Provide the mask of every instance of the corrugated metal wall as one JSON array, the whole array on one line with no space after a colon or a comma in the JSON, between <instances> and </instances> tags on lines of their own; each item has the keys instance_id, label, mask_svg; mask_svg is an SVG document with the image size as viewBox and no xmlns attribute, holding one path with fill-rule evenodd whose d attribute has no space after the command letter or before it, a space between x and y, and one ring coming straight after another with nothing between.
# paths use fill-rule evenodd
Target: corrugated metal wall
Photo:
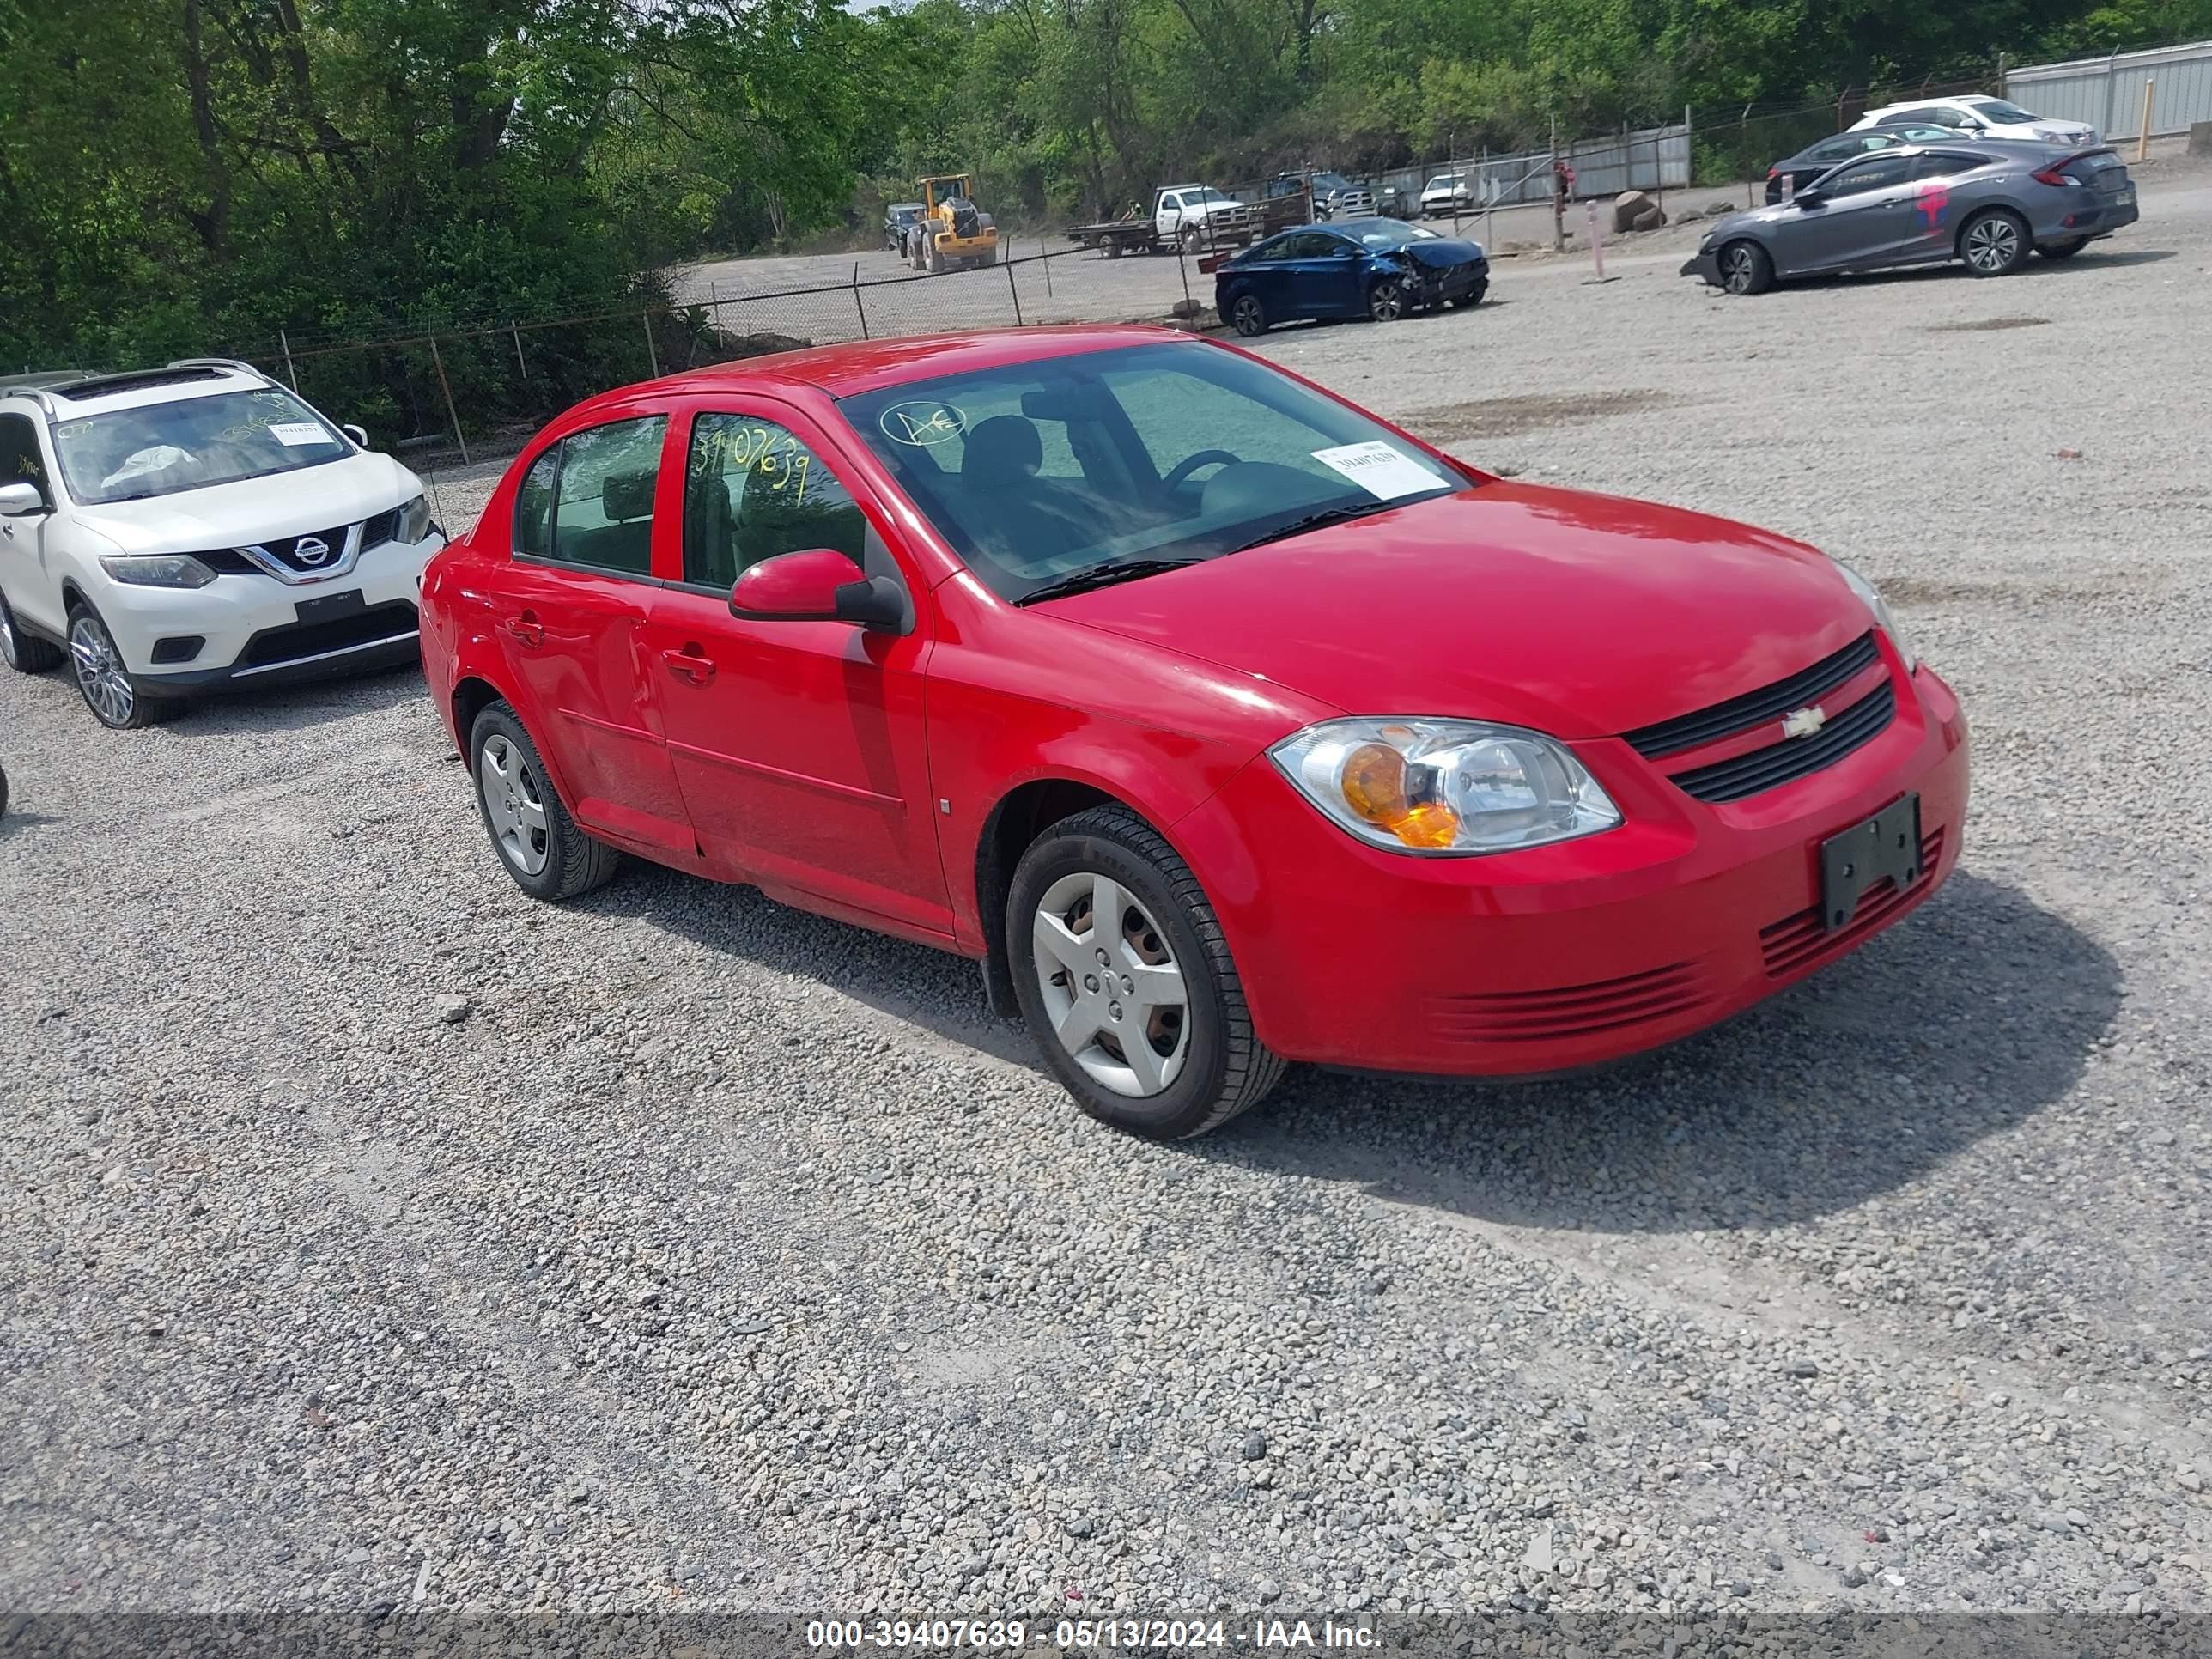
<instances>
[{"instance_id":1,"label":"corrugated metal wall","mask_svg":"<svg viewBox=\"0 0 2212 1659\"><path fill-rule=\"evenodd\" d=\"M2152 86L2152 131L2154 137L2183 133L2195 122L2212 120L2212 40L2177 46L2011 70L2007 76L2006 95L2040 116L2087 122L2109 140L2135 135L2140 131L2146 82Z\"/></svg>"}]
</instances>

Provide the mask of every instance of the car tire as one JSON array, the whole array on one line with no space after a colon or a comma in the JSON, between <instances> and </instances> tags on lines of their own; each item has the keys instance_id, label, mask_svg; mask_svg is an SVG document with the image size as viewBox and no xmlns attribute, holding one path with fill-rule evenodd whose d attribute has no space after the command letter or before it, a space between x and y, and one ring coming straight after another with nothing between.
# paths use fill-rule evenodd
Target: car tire
<instances>
[{"instance_id":1,"label":"car tire","mask_svg":"<svg viewBox=\"0 0 2212 1659\"><path fill-rule=\"evenodd\" d=\"M178 702L145 695L130 674L102 619L90 605L81 601L69 611L70 656L74 680L90 713L110 730L136 730L167 722L181 708Z\"/></svg>"},{"instance_id":2,"label":"car tire","mask_svg":"<svg viewBox=\"0 0 2212 1659\"><path fill-rule=\"evenodd\" d=\"M2039 245L2035 251L2046 259L2063 260L2069 258L2081 252L2088 244L2090 239L2085 237Z\"/></svg>"},{"instance_id":3,"label":"car tire","mask_svg":"<svg viewBox=\"0 0 2212 1659\"><path fill-rule=\"evenodd\" d=\"M1984 277L2006 276L2016 272L2027 260L2031 242L2028 226L2018 215L2004 209L1993 209L1974 216L1960 228L1957 252L1972 275Z\"/></svg>"},{"instance_id":4,"label":"car tire","mask_svg":"<svg viewBox=\"0 0 2212 1659\"><path fill-rule=\"evenodd\" d=\"M1480 305L1486 295L1486 283L1476 287L1468 294L1455 298L1449 302L1455 308L1471 309Z\"/></svg>"},{"instance_id":5,"label":"car tire","mask_svg":"<svg viewBox=\"0 0 2212 1659\"><path fill-rule=\"evenodd\" d=\"M1239 296L1231 303L1230 320L1241 337L1255 337L1265 333L1270 325L1263 303L1256 295L1249 293Z\"/></svg>"},{"instance_id":6,"label":"car tire","mask_svg":"<svg viewBox=\"0 0 2212 1659\"><path fill-rule=\"evenodd\" d=\"M1368 313L1370 320L1380 323L1402 319L1412 308L1403 283L1393 277L1382 277L1370 288L1368 298Z\"/></svg>"},{"instance_id":7,"label":"car tire","mask_svg":"<svg viewBox=\"0 0 2212 1659\"><path fill-rule=\"evenodd\" d=\"M1261 1100L1280 1079L1287 1066L1257 1038L1237 969L1214 911L1194 873L1153 826L1125 807L1092 808L1054 824L1030 846L1015 869L1008 899L1006 947L1018 1003L1048 1066L1087 1115L1129 1133L1157 1139L1183 1139L1214 1130ZM1113 998L1112 975L1102 975L1099 991L1081 989L1079 970L1095 965L1093 953L1107 954L1109 969L1152 971L1176 1001L1140 1002L1139 981L1124 975L1125 1000ZM1122 1028L1144 1040L1151 1057L1141 1074L1112 1024L1133 1016L1146 1024ZM1116 895L1121 912L1110 941L1099 938L1097 895ZM1057 920L1064 955L1049 952L1041 970L1037 942Z\"/></svg>"},{"instance_id":8,"label":"car tire","mask_svg":"<svg viewBox=\"0 0 2212 1659\"><path fill-rule=\"evenodd\" d=\"M1179 234L1178 239L1182 250L1187 254L1195 254L1200 250L1203 240L1200 228L1194 225L1188 225L1182 228Z\"/></svg>"},{"instance_id":9,"label":"car tire","mask_svg":"<svg viewBox=\"0 0 2212 1659\"><path fill-rule=\"evenodd\" d=\"M29 634L17 623L3 594L0 596L0 660L18 672L27 674L45 674L61 665L66 653L50 641Z\"/></svg>"},{"instance_id":10,"label":"car tire","mask_svg":"<svg viewBox=\"0 0 2212 1659\"><path fill-rule=\"evenodd\" d=\"M3 768L0 768L0 816L4 816L8 802L9 793L7 777Z\"/></svg>"},{"instance_id":11,"label":"car tire","mask_svg":"<svg viewBox=\"0 0 2212 1659\"><path fill-rule=\"evenodd\" d=\"M1723 248L1717 258L1723 290L1732 295L1755 295L1766 292L1773 286L1774 274L1771 258L1764 247L1753 241L1741 239Z\"/></svg>"},{"instance_id":12,"label":"car tire","mask_svg":"<svg viewBox=\"0 0 2212 1659\"><path fill-rule=\"evenodd\" d=\"M589 836L577 826L552 783L540 751L511 705L499 701L488 706L475 720L469 736L468 759L481 819L503 866L524 893L547 902L565 902L603 886L620 868L622 853Z\"/></svg>"}]
</instances>

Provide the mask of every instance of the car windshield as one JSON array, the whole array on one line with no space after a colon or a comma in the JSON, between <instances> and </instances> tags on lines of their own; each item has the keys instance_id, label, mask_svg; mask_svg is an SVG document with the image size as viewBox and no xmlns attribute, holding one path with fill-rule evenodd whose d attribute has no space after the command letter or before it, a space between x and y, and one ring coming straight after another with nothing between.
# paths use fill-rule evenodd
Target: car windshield
<instances>
[{"instance_id":1,"label":"car windshield","mask_svg":"<svg viewBox=\"0 0 2212 1659\"><path fill-rule=\"evenodd\" d=\"M1204 187L1182 192L1186 204L1193 205L1214 203L1233 203L1235 198L1218 190L1208 187Z\"/></svg>"},{"instance_id":2,"label":"car windshield","mask_svg":"<svg viewBox=\"0 0 2212 1659\"><path fill-rule=\"evenodd\" d=\"M1438 175L1431 179L1425 188L1431 190L1456 187L1461 181L1458 175Z\"/></svg>"},{"instance_id":3,"label":"car windshield","mask_svg":"<svg viewBox=\"0 0 2212 1659\"><path fill-rule=\"evenodd\" d=\"M340 459L351 447L320 416L288 392L270 386L146 405L64 421L55 429L58 459L71 496L82 505L100 505L158 496L297 470Z\"/></svg>"},{"instance_id":4,"label":"car windshield","mask_svg":"<svg viewBox=\"0 0 2212 1659\"><path fill-rule=\"evenodd\" d=\"M922 210L920 204L895 204L889 210L890 218L898 221L908 221L919 216Z\"/></svg>"},{"instance_id":5,"label":"car windshield","mask_svg":"<svg viewBox=\"0 0 2212 1659\"><path fill-rule=\"evenodd\" d=\"M1341 227L1347 234L1355 235L1367 248L1382 250L1399 248L1416 240L1441 239L1441 232L1389 219L1352 222Z\"/></svg>"},{"instance_id":6,"label":"car windshield","mask_svg":"<svg viewBox=\"0 0 2212 1659\"><path fill-rule=\"evenodd\" d=\"M1312 188L1318 191L1340 192L1354 188L1340 175L1331 173L1316 173L1312 177Z\"/></svg>"},{"instance_id":7,"label":"car windshield","mask_svg":"<svg viewBox=\"0 0 2212 1659\"><path fill-rule=\"evenodd\" d=\"M1241 354L1200 343L1164 343L1066 356L891 386L842 399L840 411L957 553L1001 598L1015 601L1126 565L1134 574L1232 554L1319 518L1351 517L1472 487L1473 481L1362 415Z\"/></svg>"},{"instance_id":8,"label":"car windshield","mask_svg":"<svg viewBox=\"0 0 2212 1659\"><path fill-rule=\"evenodd\" d=\"M2033 123L2041 118L2019 106L1998 99L1984 98L1965 100L1966 106L1976 111L1992 121L2008 124L2023 124Z\"/></svg>"}]
</instances>

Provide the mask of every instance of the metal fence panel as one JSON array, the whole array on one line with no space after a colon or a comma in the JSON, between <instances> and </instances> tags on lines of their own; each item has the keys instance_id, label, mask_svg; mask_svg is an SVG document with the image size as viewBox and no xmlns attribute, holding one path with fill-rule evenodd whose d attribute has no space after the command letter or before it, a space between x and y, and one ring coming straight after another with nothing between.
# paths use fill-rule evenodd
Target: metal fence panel
<instances>
[{"instance_id":1,"label":"metal fence panel","mask_svg":"<svg viewBox=\"0 0 2212 1659\"><path fill-rule=\"evenodd\" d=\"M2152 85L2152 135L2171 136L2185 132L2193 122L2212 120L2212 40L2164 48L2010 70L2006 77L2007 95L2041 116L2088 123L2108 139L2139 131L2146 82Z\"/></svg>"}]
</instances>

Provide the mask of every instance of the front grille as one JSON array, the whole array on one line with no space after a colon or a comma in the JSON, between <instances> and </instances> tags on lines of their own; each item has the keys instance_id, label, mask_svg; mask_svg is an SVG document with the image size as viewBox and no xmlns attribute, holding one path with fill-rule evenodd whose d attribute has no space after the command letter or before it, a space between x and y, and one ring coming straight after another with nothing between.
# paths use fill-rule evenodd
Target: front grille
<instances>
[{"instance_id":1,"label":"front grille","mask_svg":"<svg viewBox=\"0 0 2212 1659\"><path fill-rule=\"evenodd\" d=\"M251 637L235 665L241 668L276 665L346 649L404 637L418 627L416 606L401 599L369 608L327 622L290 624L262 631Z\"/></svg>"},{"instance_id":2,"label":"front grille","mask_svg":"<svg viewBox=\"0 0 2212 1659\"><path fill-rule=\"evenodd\" d=\"M1697 1008L1707 997L1704 974L1695 963L1680 963L1626 976L1566 987L1429 998L1429 1020L1438 1036L1449 1042L1487 1044L1557 1041L1668 1018Z\"/></svg>"},{"instance_id":3,"label":"front grille","mask_svg":"<svg viewBox=\"0 0 2212 1659\"><path fill-rule=\"evenodd\" d=\"M1932 882L1944 848L1944 831L1941 828L1922 836L1919 876L1909 889L1900 889L1892 878L1863 890L1850 921L1832 932L1826 927L1819 903L1761 929L1759 938L1767 975L1779 979L1844 951L1883 926L1887 919Z\"/></svg>"},{"instance_id":4,"label":"front grille","mask_svg":"<svg viewBox=\"0 0 2212 1659\"><path fill-rule=\"evenodd\" d=\"M1693 797L1714 805L1739 800L1821 770L1873 740L1889 726L1894 716L1895 701L1893 689L1887 682L1832 719L1817 734L1804 738L1786 738L1772 744L1714 764L1671 775L1671 781Z\"/></svg>"},{"instance_id":5,"label":"front grille","mask_svg":"<svg viewBox=\"0 0 2212 1659\"><path fill-rule=\"evenodd\" d=\"M361 548L364 551L393 539L397 532L399 514L396 508L375 515L366 520L362 526Z\"/></svg>"},{"instance_id":6,"label":"front grille","mask_svg":"<svg viewBox=\"0 0 2212 1659\"><path fill-rule=\"evenodd\" d=\"M191 555L219 574L251 574L258 573L258 568L242 554L233 549L219 549L196 552Z\"/></svg>"},{"instance_id":7,"label":"front grille","mask_svg":"<svg viewBox=\"0 0 2212 1659\"><path fill-rule=\"evenodd\" d=\"M307 532L298 536L271 538L257 544L288 567L304 574L318 574L338 562L344 551L349 526L343 525L332 528ZM311 560L301 556L298 550L302 543L319 540L325 551Z\"/></svg>"},{"instance_id":8,"label":"front grille","mask_svg":"<svg viewBox=\"0 0 2212 1659\"><path fill-rule=\"evenodd\" d=\"M1674 719L1639 728L1625 734L1625 739L1647 759L1654 760L1723 738L1818 702L1880 659L1874 634L1870 631L1843 648L1795 675L1758 690Z\"/></svg>"}]
</instances>

